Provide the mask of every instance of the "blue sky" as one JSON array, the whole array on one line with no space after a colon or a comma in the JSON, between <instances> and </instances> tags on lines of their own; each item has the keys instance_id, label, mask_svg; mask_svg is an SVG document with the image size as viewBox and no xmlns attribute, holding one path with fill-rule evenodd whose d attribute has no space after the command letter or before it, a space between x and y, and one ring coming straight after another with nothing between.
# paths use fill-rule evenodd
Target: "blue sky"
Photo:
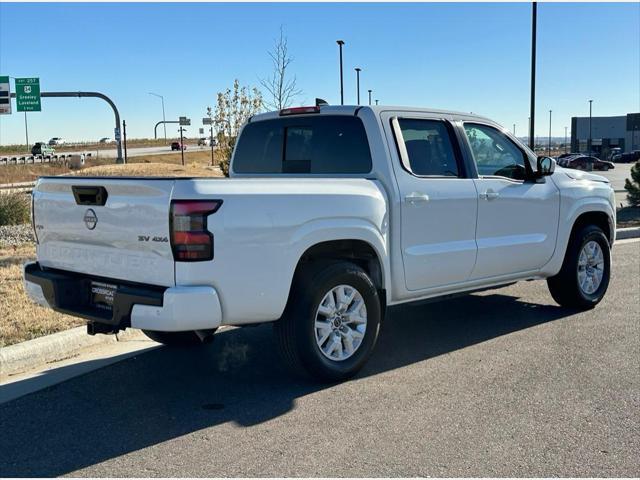
<instances>
[{"instance_id":1,"label":"blue sky","mask_svg":"<svg viewBox=\"0 0 640 480\"><path fill-rule=\"evenodd\" d=\"M167 119L185 115L193 119L190 135L194 135L207 106L214 104L216 92L230 86L236 77L245 85L259 85L259 78L270 74L268 52L282 24L294 59L291 69L304 93L298 101L311 104L316 96L339 104L338 50L335 39L345 40L345 102L355 103L355 66L361 67L362 100L366 102L366 90L371 88L381 104L427 106L485 114L509 128L516 123L518 136L525 134L529 112L530 27L531 5L525 3L359 4L199 4L20 4L0 3L0 75L41 78L41 90L98 90L112 97L127 123L129 137L153 137L153 125L162 118L160 100L147 94L151 91L165 95ZM548 135L548 109L553 109L553 135L562 136L572 115L588 115L588 99L594 99L594 115L616 115L640 110L640 3L541 3L538 8L537 135ZM29 114L30 142L55 136L79 140L113 136L113 117L107 105L95 99L43 99L43 112ZM0 144L24 143L24 117L14 112L13 116L0 116Z\"/></svg>"}]
</instances>

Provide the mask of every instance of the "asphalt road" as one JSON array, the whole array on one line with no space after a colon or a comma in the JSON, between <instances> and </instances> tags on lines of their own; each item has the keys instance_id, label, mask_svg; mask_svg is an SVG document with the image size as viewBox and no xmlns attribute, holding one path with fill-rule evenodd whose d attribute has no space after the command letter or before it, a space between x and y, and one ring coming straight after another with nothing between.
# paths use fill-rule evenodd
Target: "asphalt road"
<instances>
[{"instance_id":1,"label":"asphalt road","mask_svg":"<svg viewBox=\"0 0 640 480\"><path fill-rule=\"evenodd\" d=\"M113 146L106 148L102 148L98 150L94 149L88 149L80 151L67 151L63 149L56 149L56 155L70 155L84 153L91 153L93 158L117 158L117 150L114 143ZM166 146L138 147L129 147L127 150L127 157L133 157L147 155L157 155L175 153L179 153L179 151L172 151L168 145ZM187 148L184 152L193 151L206 151L210 150L210 147L200 146L193 144L186 144ZM30 153L17 155L13 154L2 154L0 157L5 157L9 158L15 156L19 157L32 155ZM123 157L124 155L124 147L123 149Z\"/></svg>"},{"instance_id":2,"label":"asphalt road","mask_svg":"<svg viewBox=\"0 0 640 480\"><path fill-rule=\"evenodd\" d=\"M609 179L614 190L623 190L626 177L627 178L631 178L630 171L634 163L616 163L614 170L604 171L597 171L591 172L596 174L601 175Z\"/></svg>"},{"instance_id":3,"label":"asphalt road","mask_svg":"<svg viewBox=\"0 0 640 480\"><path fill-rule=\"evenodd\" d=\"M373 358L355 380L337 385L321 385L292 380L280 366L269 326L221 331L212 345L197 349L157 349L0 406L0 477L9 476L428 476L640 476L640 362L639 299L640 241L617 245L613 257L614 276L605 300L594 310L577 314L554 305L544 282L529 282L435 304L398 308L387 320Z\"/></svg>"},{"instance_id":4,"label":"asphalt road","mask_svg":"<svg viewBox=\"0 0 640 480\"><path fill-rule=\"evenodd\" d=\"M151 147L129 147L127 150L127 157L133 157L147 155L155 155L162 154L179 153L179 151L172 151L169 146L155 146ZM111 148L99 149L99 151L93 150L89 150L85 153L91 152L93 156L97 156L103 158L117 158L117 151L115 147ZM200 146L187 144L187 148L184 152L193 151L209 150L211 147L202 147ZM65 152L55 152L62 154ZM75 152L67 152L71 154ZM123 150L123 157L124 155L124 148Z\"/></svg>"}]
</instances>

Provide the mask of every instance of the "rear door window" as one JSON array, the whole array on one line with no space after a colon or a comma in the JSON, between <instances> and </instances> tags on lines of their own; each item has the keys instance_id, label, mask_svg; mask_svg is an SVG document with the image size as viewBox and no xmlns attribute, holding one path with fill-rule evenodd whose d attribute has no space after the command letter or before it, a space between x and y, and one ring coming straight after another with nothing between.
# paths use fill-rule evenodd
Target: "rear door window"
<instances>
[{"instance_id":1,"label":"rear door window","mask_svg":"<svg viewBox=\"0 0 640 480\"><path fill-rule=\"evenodd\" d=\"M459 177L460 174L456 157L449 132L445 123L439 120L414 119L400 118L398 120L407 154L411 173L417 176L430 176Z\"/></svg>"},{"instance_id":2,"label":"rear door window","mask_svg":"<svg viewBox=\"0 0 640 480\"><path fill-rule=\"evenodd\" d=\"M369 173L372 168L370 149L362 121L358 117L339 115L319 115L282 118L254 122L246 125L238 141L234 155L233 172L249 174L273 174L280 173L303 174L358 174Z\"/></svg>"}]
</instances>

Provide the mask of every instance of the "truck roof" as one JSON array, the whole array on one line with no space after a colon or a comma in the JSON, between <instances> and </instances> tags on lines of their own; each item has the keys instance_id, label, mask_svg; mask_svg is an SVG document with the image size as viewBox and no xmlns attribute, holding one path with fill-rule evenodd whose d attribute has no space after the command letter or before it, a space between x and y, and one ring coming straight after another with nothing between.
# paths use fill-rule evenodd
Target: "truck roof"
<instances>
[{"instance_id":1,"label":"truck roof","mask_svg":"<svg viewBox=\"0 0 640 480\"><path fill-rule=\"evenodd\" d=\"M349 115L353 115L357 109L369 109L376 115L382 112L389 111L398 111L415 112L448 115L470 119L480 119L494 123L493 121L483 116L477 115L470 112L461 112L457 111L436 109L427 107L396 106L384 105L368 106L370 105L320 105L320 114ZM272 111L254 115L250 121L260 121L279 117L279 111ZM310 115L315 115L315 112Z\"/></svg>"}]
</instances>

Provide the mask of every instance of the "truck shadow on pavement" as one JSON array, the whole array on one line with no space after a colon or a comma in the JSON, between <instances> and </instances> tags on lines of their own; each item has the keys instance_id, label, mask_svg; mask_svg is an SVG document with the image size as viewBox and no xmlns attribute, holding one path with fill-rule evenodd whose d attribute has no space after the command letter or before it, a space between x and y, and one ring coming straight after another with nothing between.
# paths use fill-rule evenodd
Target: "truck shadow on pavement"
<instances>
[{"instance_id":1,"label":"truck shadow on pavement","mask_svg":"<svg viewBox=\"0 0 640 480\"><path fill-rule=\"evenodd\" d=\"M291 377L279 361L269 324L253 328L229 329L218 333L213 344L193 349L156 349L4 404L0 405L0 477L58 476L194 432L228 422L247 427L273 419L292 410L297 399L335 386L301 381ZM492 293L465 297L433 304L399 307L387 318L374 354L357 378L364 379L511 333L568 316L571 312L556 306L531 304L512 296Z\"/></svg>"}]
</instances>

